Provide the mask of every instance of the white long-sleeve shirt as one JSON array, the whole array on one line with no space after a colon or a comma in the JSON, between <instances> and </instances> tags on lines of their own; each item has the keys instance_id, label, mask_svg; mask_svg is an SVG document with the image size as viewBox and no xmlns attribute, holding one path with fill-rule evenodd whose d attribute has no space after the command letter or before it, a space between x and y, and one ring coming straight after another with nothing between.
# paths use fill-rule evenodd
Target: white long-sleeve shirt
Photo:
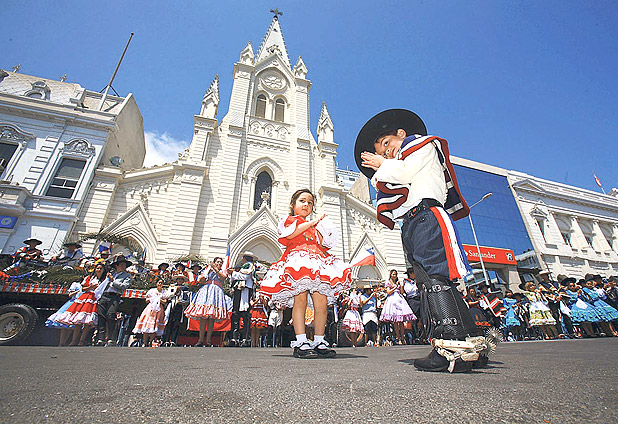
<instances>
[{"instance_id":1,"label":"white long-sleeve shirt","mask_svg":"<svg viewBox=\"0 0 618 424\"><path fill-rule=\"evenodd\" d=\"M374 188L378 182L408 184L409 192L406 202L398 210L403 212L397 218L419 203L424 198L434 199L442 204L446 203L447 189L444 176L444 169L440 161L434 144L431 142L412 153L403 160L399 159L401 151L395 159L385 159L372 178Z\"/></svg>"}]
</instances>

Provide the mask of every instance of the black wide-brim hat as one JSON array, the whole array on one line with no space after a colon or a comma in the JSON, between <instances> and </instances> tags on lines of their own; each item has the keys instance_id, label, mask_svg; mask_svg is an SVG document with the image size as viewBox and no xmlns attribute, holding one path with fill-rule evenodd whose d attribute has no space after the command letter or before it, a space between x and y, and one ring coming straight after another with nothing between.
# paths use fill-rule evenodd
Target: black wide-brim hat
<instances>
[{"instance_id":1,"label":"black wide-brim hat","mask_svg":"<svg viewBox=\"0 0 618 424\"><path fill-rule=\"evenodd\" d=\"M23 244L29 244L30 242L34 242L36 246L42 244L42 241L35 238L31 238L24 240Z\"/></svg>"},{"instance_id":2,"label":"black wide-brim hat","mask_svg":"<svg viewBox=\"0 0 618 424\"><path fill-rule=\"evenodd\" d=\"M127 259L123 255L119 255L111 264L111 266L115 266L122 262L126 263L126 266L127 268L133 265L133 262Z\"/></svg>"},{"instance_id":3,"label":"black wide-brim hat","mask_svg":"<svg viewBox=\"0 0 618 424\"><path fill-rule=\"evenodd\" d=\"M379 113L366 122L358 134L355 145L354 155L357 166L362 173L369 178L372 178L375 172L373 169L367 168L362 166L361 153L365 151L373 153L375 152L374 144L378 136L386 132L399 129L403 129L408 137L414 134L427 135L427 130L425 125L421 118L413 112L405 109L389 109Z\"/></svg>"}]
</instances>

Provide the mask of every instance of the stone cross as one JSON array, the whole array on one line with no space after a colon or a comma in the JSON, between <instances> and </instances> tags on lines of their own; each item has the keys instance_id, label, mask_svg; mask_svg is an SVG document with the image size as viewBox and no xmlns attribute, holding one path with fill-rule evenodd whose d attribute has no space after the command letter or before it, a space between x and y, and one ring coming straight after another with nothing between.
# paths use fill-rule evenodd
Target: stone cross
<instances>
[{"instance_id":1,"label":"stone cross","mask_svg":"<svg viewBox=\"0 0 618 424\"><path fill-rule=\"evenodd\" d=\"M276 9L270 9L270 12L274 14L274 18L277 19L278 19L278 16L282 16L283 14L283 12L280 12L278 8L274 8Z\"/></svg>"},{"instance_id":2,"label":"stone cross","mask_svg":"<svg viewBox=\"0 0 618 424\"><path fill-rule=\"evenodd\" d=\"M17 65L12 68L14 73L20 72L19 71L21 68L21 64L19 64Z\"/></svg>"},{"instance_id":3,"label":"stone cross","mask_svg":"<svg viewBox=\"0 0 618 424\"><path fill-rule=\"evenodd\" d=\"M60 77L60 82L65 82L67 78L67 74L64 74L64 75Z\"/></svg>"}]
</instances>

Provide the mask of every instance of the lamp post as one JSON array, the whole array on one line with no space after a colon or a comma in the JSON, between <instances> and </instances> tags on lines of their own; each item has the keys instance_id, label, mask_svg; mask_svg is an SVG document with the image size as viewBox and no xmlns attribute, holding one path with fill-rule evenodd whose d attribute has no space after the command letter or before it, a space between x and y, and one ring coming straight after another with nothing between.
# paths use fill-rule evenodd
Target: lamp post
<instances>
[{"instance_id":1,"label":"lamp post","mask_svg":"<svg viewBox=\"0 0 618 424\"><path fill-rule=\"evenodd\" d=\"M470 208L470 212L468 216L472 230L479 257L479 259L485 280L485 285L489 285L488 275L487 274L482 257L477 237L471 216L471 212L472 208L493 195L490 191L489 193L485 194L481 199L469 207Z\"/></svg>"}]
</instances>

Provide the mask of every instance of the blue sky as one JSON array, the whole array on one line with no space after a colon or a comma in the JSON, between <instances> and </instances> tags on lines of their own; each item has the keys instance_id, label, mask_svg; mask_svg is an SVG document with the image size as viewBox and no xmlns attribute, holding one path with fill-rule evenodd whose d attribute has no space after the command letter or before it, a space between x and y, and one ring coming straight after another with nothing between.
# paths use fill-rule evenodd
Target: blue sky
<instances>
[{"instance_id":1,"label":"blue sky","mask_svg":"<svg viewBox=\"0 0 618 424\"><path fill-rule=\"evenodd\" d=\"M423 118L430 132L448 139L454 155L597 191L592 175L594 169L607 191L618 184L616 174L618 130L618 6L612 1L381 1L232 1L218 2L108 1L104 2L4 0L1 13L0 40L0 68L9 69L20 62L21 72L55 80L66 73L70 82L76 82L91 90L101 90L107 83L131 31L136 33L113 86L122 95L133 92L143 115L149 142L158 150L157 160L175 160L176 152L191 140L193 115L199 112L201 98L216 73L221 77L220 119L226 114L231 89L233 64L249 40L257 49L271 20L270 8L279 7L284 13L280 21L292 64L301 54L310 72L311 129L315 132L321 101L326 101L335 126L335 138L339 145L339 166L357 170L350 152L358 131L369 117L383 109L401 106L415 111Z\"/></svg>"}]
</instances>

